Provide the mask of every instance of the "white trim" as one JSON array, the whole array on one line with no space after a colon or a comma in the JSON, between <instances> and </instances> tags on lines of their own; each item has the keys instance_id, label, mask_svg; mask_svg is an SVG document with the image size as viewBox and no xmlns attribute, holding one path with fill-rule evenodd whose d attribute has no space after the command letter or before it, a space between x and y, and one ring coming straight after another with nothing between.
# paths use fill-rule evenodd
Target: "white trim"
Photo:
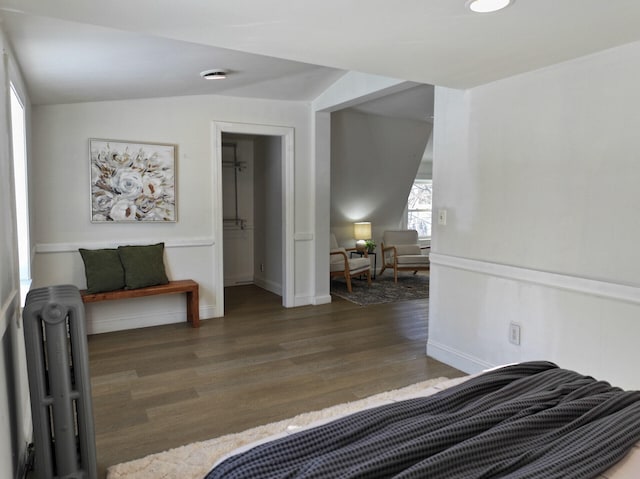
<instances>
[{"instance_id":1,"label":"white trim","mask_svg":"<svg viewBox=\"0 0 640 479\"><path fill-rule=\"evenodd\" d=\"M314 234L312 233L295 233L294 236L294 241L312 241L314 238Z\"/></svg>"},{"instance_id":2,"label":"white trim","mask_svg":"<svg viewBox=\"0 0 640 479\"><path fill-rule=\"evenodd\" d=\"M496 365L487 362L476 357L442 344L436 342L429 339L426 348L426 355L469 374L474 374L496 366Z\"/></svg>"},{"instance_id":3,"label":"white trim","mask_svg":"<svg viewBox=\"0 0 640 479\"><path fill-rule=\"evenodd\" d=\"M312 303L313 305L317 305L328 304L332 302L332 298L330 294L326 295L322 295L314 297Z\"/></svg>"},{"instance_id":4,"label":"white trim","mask_svg":"<svg viewBox=\"0 0 640 479\"><path fill-rule=\"evenodd\" d=\"M296 296L294 300L295 301L293 305L293 307L305 306L312 305L315 300L315 296Z\"/></svg>"},{"instance_id":5,"label":"white trim","mask_svg":"<svg viewBox=\"0 0 640 479\"><path fill-rule=\"evenodd\" d=\"M217 309L215 305L216 304L212 305L203 305L205 306L200 305L199 309L200 313L200 321L204 320L218 317L220 316L216 316Z\"/></svg>"},{"instance_id":6,"label":"white trim","mask_svg":"<svg viewBox=\"0 0 640 479\"><path fill-rule=\"evenodd\" d=\"M37 244L35 250L37 254L64 253L77 252L79 248L91 249L112 248L122 245L142 245L159 243L157 238L146 240L133 240L131 241L123 240L116 243L112 242L68 243L45 243ZM176 239L165 241L165 248L200 247L214 246L215 242L213 238L202 237L204 238Z\"/></svg>"},{"instance_id":7,"label":"white trim","mask_svg":"<svg viewBox=\"0 0 640 479\"><path fill-rule=\"evenodd\" d=\"M452 256L432 252L429 256L431 265L451 268L524 282L606 298L640 304L640 287L581 277L537 270Z\"/></svg>"},{"instance_id":8,"label":"white trim","mask_svg":"<svg viewBox=\"0 0 640 479\"><path fill-rule=\"evenodd\" d=\"M0 337L4 336L4 335L9 324L14 318L7 318L7 313L13 302L15 302L16 298L19 293L19 289L13 289L9 294L7 298L3 304L0 310L0 319L1 323L0 330ZM15 308L19 311L19 305Z\"/></svg>"},{"instance_id":9,"label":"white trim","mask_svg":"<svg viewBox=\"0 0 640 479\"><path fill-rule=\"evenodd\" d=\"M283 220L283 262L284 260L283 269L284 274L283 283L283 304L286 308L295 306L294 301L295 288L294 229L295 178L294 173L295 156L294 149L294 129L289 127L282 139L283 145L283 186L282 190L284 211Z\"/></svg>"},{"instance_id":10,"label":"white trim","mask_svg":"<svg viewBox=\"0 0 640 479\"><path fill-rule=\"evenodd\" d=\"M222 193L222 162L217 160L222 158L222 133L229 133L253 134L280 137L282 141L282 161L283 247L283 292L282 296L283 306L288 307L295 306L294 292L295 280L294 249L294 210L295 192L294 163L295 159L294 144L294 127L212 121L212 160L214 181L213 210L214 236L222 238L223 234ZM223 256L224 246L222 241L218 241L214 246L214 259L219 266L214 274L215 294L216 298L221 298L216 303L217 312L216 317L224 315L224 295Z\"/></svg>"},{"instance_id":11,"label":"white trim","mask_svg":"<svg viewBox=\"0 0 640 479\"><path fill-rule=\"evenodd\" d=\"M254 283L254 278L253 274L248 274L244 275L241 275L225 277L225 287L252 284Z\"/></svg>"},{"instance_id":12,"label":"white trim","mask_svg":"<svg viewBox=\"0 0 640 479\"><path fill-rule=\"evenodd\" d=\"M184 309L177 311L168 311L145 315L110 317L105 319L95 320L89 317L87 321L87 334L95 334L148 327L170 324L185 323L185 327L192 327L186 320ZM201 321L214 317L215 306L201 306L199 309Z\"/></svg>"},{"instance_id":13,"label":"white trim","mask_svg":"<svg viewBox=\"0 0 640 479\"><path fill-rule=\"evenodd\" d=\"M262 288L279 296L282 296L282 285L278 283L261 278L256 277L254 280L254 284Z\"/></svg>"}]
</instances>

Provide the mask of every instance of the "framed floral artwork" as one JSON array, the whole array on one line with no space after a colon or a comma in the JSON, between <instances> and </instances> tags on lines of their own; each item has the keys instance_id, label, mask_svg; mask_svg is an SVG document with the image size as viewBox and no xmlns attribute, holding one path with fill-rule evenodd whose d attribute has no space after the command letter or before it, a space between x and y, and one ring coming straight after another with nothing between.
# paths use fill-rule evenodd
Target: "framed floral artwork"
<instances>
[{"instance_id":1,"label":"framed floral artwork","mask_svg":"<svg viewBox=\"0 0 640 479\"><path fill-rule=\"evenodd\" d=\"M116 140L90 139L91 179L91 222L176 222L175 172L177 152L177 145L122 141Z\"/></svg>"}]
</instances>

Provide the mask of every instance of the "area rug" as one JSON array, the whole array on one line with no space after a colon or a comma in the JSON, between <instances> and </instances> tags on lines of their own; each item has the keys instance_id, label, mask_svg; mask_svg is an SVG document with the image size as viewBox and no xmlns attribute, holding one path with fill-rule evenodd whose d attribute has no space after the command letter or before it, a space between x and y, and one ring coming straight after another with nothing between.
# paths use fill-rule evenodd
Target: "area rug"
<instances>
[{"instance_id":1,"label":"area rug","mask_svg":"<svg viewBox=\"0 0 640 479\"><path fill-rule=\"evenodd\" d=\"M398 283L394 282L393 271L385 271L384 275L378 275L375 280L372 279L371 286L367 285L366 279L352 279L352 293L348 292L344 278L332 278L330 290L331 294L363 306L408 300L428 298L429 290L429 273L419 272L415 275L411 272L399 272L398 277Z\"/></svg>"},{"instance_id":2,"label":"area rug","mask_svg":"<svg viewBox=\"0 0 640 479\"><path fill-rule=\"evenodd\" d=\"M465 378L448 379L443 377L421 382L399 389L382 393L359 400L327 408L317 411L305 413L292 418L250 429L245 431L191 444L128 462L112 466L107 470L107 479L177 479L202 478L220 458L240 447L298 431L302 428L314 426L363 409L414 397L428 395L460 382Z\"/></svg>"}]
</instances>

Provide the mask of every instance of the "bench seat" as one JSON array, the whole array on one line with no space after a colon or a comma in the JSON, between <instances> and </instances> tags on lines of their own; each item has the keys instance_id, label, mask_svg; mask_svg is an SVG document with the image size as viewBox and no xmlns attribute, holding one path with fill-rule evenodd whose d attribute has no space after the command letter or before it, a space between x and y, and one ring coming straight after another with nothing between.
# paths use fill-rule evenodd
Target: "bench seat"
<instances>
[{"instance_id":1,"label":"bench seat","mask_svg":"<svg viewBox=\"0 0 640 479\"><path fill-rule=\"evenodd\" d=\"M199 286L197 282L193 280L175 280L166 284L158 285L135 289L122 289L113 291L97 293L88 293L87 290L79 290L83 303L91 303L109 300L125 299L142 297L165 294L186 293L186 302L187 320L195 328L199 328Z\"/></svg>"}]
</instances>

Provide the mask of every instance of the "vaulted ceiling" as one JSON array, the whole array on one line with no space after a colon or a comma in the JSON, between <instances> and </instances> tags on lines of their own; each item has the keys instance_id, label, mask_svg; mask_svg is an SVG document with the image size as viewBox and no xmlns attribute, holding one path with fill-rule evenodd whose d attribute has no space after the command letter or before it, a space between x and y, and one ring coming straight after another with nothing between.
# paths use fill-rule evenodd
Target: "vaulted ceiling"
<instances>
[{"instance_id":1,"label":"vaulted ceiling","mask_svg":"<svg viewBox=\"0 0 640 479\"><path fill-rule=\"evenodd\" d=\"M640 39L640 2L633 0L518 0L511 6L495 14L474 14L465 8L465 0L407 0L402 2L342 0L311 2L284 0L135 0L110 0L106 2L88 2L84 0L0 0L0 19L25 76L33 102L37 104L209 93L310 101L349 69L421 83L465 89ZM200 71L215 67L228 69L232 75L224 82L201 80Z\"/></svg>"}]
</instances>

